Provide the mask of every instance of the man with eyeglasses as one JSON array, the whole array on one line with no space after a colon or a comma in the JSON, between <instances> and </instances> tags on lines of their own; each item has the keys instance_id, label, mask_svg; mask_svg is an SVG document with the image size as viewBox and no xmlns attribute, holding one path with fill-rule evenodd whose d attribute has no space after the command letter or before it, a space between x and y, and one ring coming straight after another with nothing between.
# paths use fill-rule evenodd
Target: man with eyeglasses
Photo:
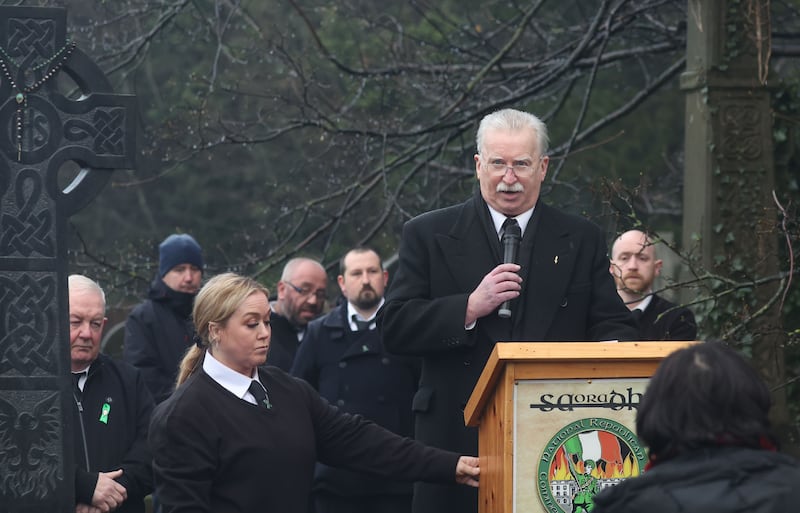
<instances>
[{"instance_id":1,"label":"man with eyeglasses","mask_svg":"<svg viewBox=\"0 0 800 513\"><path fill-rule=\"evenodd\" d=\"M472 455L477 452L477 429L464 427L463 410L496 341L566 341L635 340L638 334L635 320L617 294L608 269L607 249L601 228L581 217L564 213L538 200L549 164L547 127L533 114L507 108L485 116L478 127L474 159L479 188L474 196L465 203L420 215L404 224L398 268L377 322L385 345L390 352L423 357L422 377L413 405L416 417L416 438L430 445ZM413 513L438 513L444 511L477 512L477 491L442 485L416 484L414 494ZM505 263L501 238L506 226L522 233L516 263ZM499 307L508 301L510 316L500 315Z\"/></svg>"},{"instance_id":2,"label":"man with eyeglasses","mask_svg":"<svg viewBox=\"0 0 800 513\"><path fill-rule=\"evenodd\" d=\"M97 283L83 275L71 275L68 279L69 296L70 352L74 402L73 444L75 451L75 483L76 513L95 513L112 511L126 513L143 513L145 509L144 498L153 490L152 457L146 440L151 413L154 406L153 400L138 370L127 364L100 353L102 331L105 324L105 295Z\"/></svg>"},{"instance_id":3,"label":"man with eyeglasses","mask_svg":"<svg viewBox=\"0 0 800 513\"><path fill-rule=\"evenodd\" d=\"M412 398L416 392L420 369L418 359L387 354L376 329L375 316L384 299L384 291L389 277L377 252L368 247L355 247L341 257L338 284L345 300L325 315L309 323L303 342L297 352L291 373L305 380L332 404L347 413L358 414L393 432L406 437L413 436ZM311 497L317 513L410 513L412 484L337 468L317 463Z\"/></svg>"},{"instance_id":4,"label":"man with eyeglasses","mask_svg":"<svg viewBox=\"0 0 800 513\"><path fill-rule=\"evenodd\" d=\"M277 300L271 304L272 310L270 321L272 331L270 351L267 360L267 364L276 366L288 372L290 371L299 345L303 338L308 323L323 313L327 296L327 273L319 261L305 257L298 257L290 260L284 266L280 280L277 284Z\"/></svg>"}]
</instances>

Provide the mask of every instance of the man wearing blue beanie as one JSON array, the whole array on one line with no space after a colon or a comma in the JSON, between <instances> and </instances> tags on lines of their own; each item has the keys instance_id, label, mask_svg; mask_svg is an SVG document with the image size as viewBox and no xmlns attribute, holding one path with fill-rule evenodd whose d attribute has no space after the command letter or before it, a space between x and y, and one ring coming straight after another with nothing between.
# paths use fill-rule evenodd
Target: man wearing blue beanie
<instances>
[{"instance_id":1,"label":"man wearing blue beanie","mask_svg":"<svg viewBox=\"0 0 800 513\"><path fill-rule=\"evenodd\" d=\"M156 402L161 403L174 391L179 363L185 352L193 343L193 329L191 314L194 298L200 288L204 266L201 247L194 238L187 234L172 234L159 244L159 265L158 274L152 283L147 299L135 308L126 321L123 354L123 359L139 369Z\"/></svg>"}]
</instances>

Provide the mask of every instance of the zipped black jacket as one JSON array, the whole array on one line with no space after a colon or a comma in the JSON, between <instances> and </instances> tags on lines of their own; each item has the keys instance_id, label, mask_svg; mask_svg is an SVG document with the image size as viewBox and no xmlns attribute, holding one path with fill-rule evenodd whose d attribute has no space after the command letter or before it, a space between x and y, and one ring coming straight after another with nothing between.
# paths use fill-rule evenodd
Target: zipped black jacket
<instances>
[{"instance_id":1,"label":"zipped black jacket","mask_svg":"<svg viewBox=\"0 0 800 513\"><path fill-rule=\"evenodd\" d=\"M160 403L170 396L174 390L179 366L186 351L193 343L194 326L191 320L191 312L195 294L184 293L170 289L161 278L156 278L152 283L147 299L135 307L126 321L123 351L123 360L140 371L150 392L156 403Z\"/></svg>"},{"instance_id":2,"label":"zipped black jacket","mask_svg":"<svg viewBox=\"0 0 800 513\"><path fill-rule=\"evenodd\" d=\"M152 457L147 441L149 422L154 405L153 400L138 371L130 365L102 354L91 364L81 397L75 393L74 425L75 469L76 502L90 504L99 472L109 472L121 468L124 474L116 480L127 489L128 499L114 512L123 513L140 513L145 511L143 498L153 491Z\"/></svg>"}]
</instances>

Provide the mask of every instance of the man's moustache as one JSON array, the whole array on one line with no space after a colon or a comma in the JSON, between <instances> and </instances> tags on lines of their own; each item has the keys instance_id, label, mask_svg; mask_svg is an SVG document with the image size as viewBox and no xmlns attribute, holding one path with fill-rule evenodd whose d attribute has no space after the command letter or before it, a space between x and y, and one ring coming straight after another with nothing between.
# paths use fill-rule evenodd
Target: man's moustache
<instances>
[{"instance_id":1,"label":"man's moustache","mask_svg":"<svg viewBox=\"0 0 800 513\"><path fill-rule=\"evenodd\" d=\"M517 182L511 185L509 185L503 182L499 182L496 188L496 192L524 192L524 188L521 183Z\"/></svg>"}]
</instances>

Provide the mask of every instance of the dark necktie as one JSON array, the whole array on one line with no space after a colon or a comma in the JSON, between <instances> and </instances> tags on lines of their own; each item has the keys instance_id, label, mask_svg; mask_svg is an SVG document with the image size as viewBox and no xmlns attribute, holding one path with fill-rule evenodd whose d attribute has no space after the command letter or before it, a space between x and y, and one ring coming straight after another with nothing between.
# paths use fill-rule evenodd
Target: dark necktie
<instances>
[{"instance_id":1,"label":"dark necktie","mask_svg":"<svg viewBox=\"0 0 800 513\"><path fill-rule=\"evenodd\" d=\"M637 308L631 311L633 315L633 316L637 323L641 323L641 319L643 315L643 310Z\"/></svg>"},{"instance_id":2,"label":"dark necktie","mask_svg":"<svg viewBox=\"0 0 800 513\"><path fill-rule=\"evenodd\" d=\"M249 386L249 391L254 397L258 406L262 406L268 409L272 409L272 405L268 397L265 387L259 382L255 380L252 380Z\"/></svg>"},{"instance_id":3,"label":"dark necktie","mask_svg":"<svg viewBox=\"0 0 800 513\"><path fill-rule=\"evenodd\" d=\"M352 318L353 322L355 323L357 327L357 331L363 331L370 330L371 324L372 326L373 321L367 321L358 319L356 315L354 314L353 313Z\"/></svg>"},{"instance_id":4,"label":"dark necktie","mask_svg":"<svg viewBox=\"0 0 800 513\"><path fill-rule=\"evenodd\" d=\"M78 400L80 400L82 396L82 390L80 389L79 382L80 378L86 374L86 371L78 373L72 373L72 377L74 384L74 392Z\"/></svg>"},{"instance_id":5,"label":"dark necktie","mask_svg":"<svg viewBox=\"0 0 800 513\"><path fill-rule=\"evenodd\" d=\"M507 217L505 221L504 221L502 225L499 234L501 243L504 234L506 230L509 226L518 226L518 223L516 219L512 217Z\"/></svg>"}]
</instances>

